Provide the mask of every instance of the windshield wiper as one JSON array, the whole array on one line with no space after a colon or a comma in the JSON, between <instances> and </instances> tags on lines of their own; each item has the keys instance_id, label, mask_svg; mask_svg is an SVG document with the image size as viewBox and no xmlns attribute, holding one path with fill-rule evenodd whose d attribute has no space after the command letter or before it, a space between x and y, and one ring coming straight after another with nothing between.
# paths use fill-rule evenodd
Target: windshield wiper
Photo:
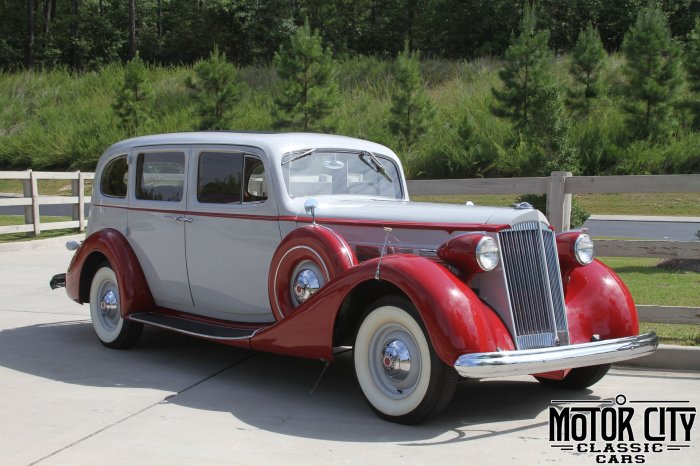
<instances>
[{"instance_id":1,"label":"windshield wiper","mask_svg":"<svg viewBox=\"0 0 700 466\"><path fill-rule=\"evenodd\" d=\"M283 161L281 165L285 165L290 163L313 154L315 152L316 148L312 148L306 150L299 154L292 156L290 155L289 159Z\"/></svg>"},{"instance_id":2,"label":"windshield wiper","mask_svg":"<svg viewBox=\"0 0 700 466\"><path fill-rule=\"evenodd\" d=\"M393 182L392 177L388 173L385 167L373 153L368 151L362 151L361 157L364 162L363 156L365 155L369 156L373 163L373 166L365 162L369 166L378 173L385 177L389 182Z\"/></svg>"}]
</instances>

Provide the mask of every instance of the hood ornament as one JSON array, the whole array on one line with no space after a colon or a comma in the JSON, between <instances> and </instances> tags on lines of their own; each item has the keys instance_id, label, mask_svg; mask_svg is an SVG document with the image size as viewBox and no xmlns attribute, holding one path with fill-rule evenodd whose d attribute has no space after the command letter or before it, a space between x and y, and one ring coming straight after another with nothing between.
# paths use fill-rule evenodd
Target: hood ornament
<instances>
[{"instance_id":1,"label":"hood ornament","mask_svg":"<svg viewBox=\"0 0 700 466\"><path fill-rule=\"evenodd\" d=\"M533 209L533 207L530 203L526 202L521 202L513 204L513 206L516 210L520 210Z\"/></svg>"}]
</instances>

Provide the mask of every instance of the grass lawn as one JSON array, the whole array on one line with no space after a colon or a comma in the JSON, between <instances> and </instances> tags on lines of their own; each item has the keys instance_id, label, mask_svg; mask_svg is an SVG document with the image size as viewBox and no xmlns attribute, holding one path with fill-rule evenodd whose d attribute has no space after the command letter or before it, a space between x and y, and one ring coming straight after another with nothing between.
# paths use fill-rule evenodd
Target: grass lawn
<instances>
[{"instance_id":1,"label":"grass lawn","mask_svg":"<svg viewBox=\"0 0 700 466\"><path fill-rule=\"evenodd\" d=\"M44 239L79 233L79 228L68 228L70 229L46 230L41 232L38 239ZM35 239L33 236L27 236L27 233L21 232L22 233L0 234L0 243L23 241L29 241ZM19 225L24 224L24 216L16 215L0 215L0 226L15 225ZM57 217L51 216L43 216L41 219L41 223L48 223L68 221L72 220L72 217L62 216Z\"/></svg>"},{"instance_id":2,"label":"grass lawn","mask_svg":"<svg viewBox=\"0 0 700 466\"><path fill-rule=\"evenodd\" d=\"M654 330L659 336L662 344L668 344L688 346L700 346L700 326L696 325L672 324L650 323L640 323L640 333L644 333Z\"/></svg>"},{"instance_id":3,"label":"grass lawn","mask_svg":"<svg viewBox=\"0 0 700 466\"><path fill-rule=\"evenodd\" d=\"M58 195L71 196L71 180L38 180L38 187L40 195ZM0 193L8 193L23 194L23 180L0 180ZM92 192L92 180L85 180L85 196L91 196Z\"/></svg>"},{"instance_id":4,"label":"grass lawn","mask_svg":"<svg viewBox=\"0 0 700 466\"><path fill-rule=\"evenodd\" d=\"M599 259L615 270L629 288L637 304L650 304L674 306L686 306L691 307L700 306L700 273L689 271L663 269L655 267L661 260L652 258L617 258L608 257ZM654 329L661 338L662 343L685 345L700 345L700 325L643 323L639 331L646 332Z\"/></svg>"},{"instance_id":5,"label":"grass lawn","mask_svg":"<svg viewBox=\"0 0 700 466\"><path fill-rule=\"evenodd\" d=\"M637 304L649 304L692 307L700 305L700 273L689 271L663 269L655 267L661 260L650 258L618 258L606 257L599 260L613 268L629 288Z\"/></svg>"}]
</instances>

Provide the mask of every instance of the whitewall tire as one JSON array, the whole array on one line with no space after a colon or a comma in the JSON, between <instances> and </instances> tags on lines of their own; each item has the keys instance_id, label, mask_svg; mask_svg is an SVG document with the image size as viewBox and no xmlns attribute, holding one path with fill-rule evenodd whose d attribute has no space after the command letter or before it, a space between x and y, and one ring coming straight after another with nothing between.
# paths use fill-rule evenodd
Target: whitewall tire
<instances>
[{"instance_id":1,"label":"whitewall tire","mask_svg":"<svg viewBox=\"0 0 700 466\"><path fill-rule=\"evenodd\" d=\"M368 403L379 416L391 421L408 424L417 423L437 414L444 409L452 398L458 378L455 370L447 366L435 355L418 313L410 301L402 297L392 297L379 299L368 308L358 330L354 347L354 361L357 380Z\"/></svg>"},{"instance_id":2,"label":"whitewall tire","mask_svg":"<svg viewBox=\"0 0 700 466\"><path fill-rule=\"evenodd\" d=\"M93 327L98 338L103 345L114 348L128 348L134 345L140 336L143 327L140 323L124 320L121 315L121 303L117 278L109 264L105 263L100 266L92 279L90 291L90 310Z\"/></svg>"}]
</instances>

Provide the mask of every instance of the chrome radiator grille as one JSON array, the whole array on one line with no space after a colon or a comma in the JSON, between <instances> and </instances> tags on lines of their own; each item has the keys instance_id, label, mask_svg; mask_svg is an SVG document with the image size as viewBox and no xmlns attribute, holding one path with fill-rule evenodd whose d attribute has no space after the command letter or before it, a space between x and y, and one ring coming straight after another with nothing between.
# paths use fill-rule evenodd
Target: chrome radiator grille
<instances>
[{"instance_id":1,"label":"chrome radiator grille","mask_svg":"<svg viewBox=\"0 0 700 466\"><path fill-rule=\"evenodd\" d=\"M517 347L519 349L529 349L568 344L569 340L561 278L554 234L546 225L538 222L525 222L498 233Z\"/></svg>"}]
</instances>

